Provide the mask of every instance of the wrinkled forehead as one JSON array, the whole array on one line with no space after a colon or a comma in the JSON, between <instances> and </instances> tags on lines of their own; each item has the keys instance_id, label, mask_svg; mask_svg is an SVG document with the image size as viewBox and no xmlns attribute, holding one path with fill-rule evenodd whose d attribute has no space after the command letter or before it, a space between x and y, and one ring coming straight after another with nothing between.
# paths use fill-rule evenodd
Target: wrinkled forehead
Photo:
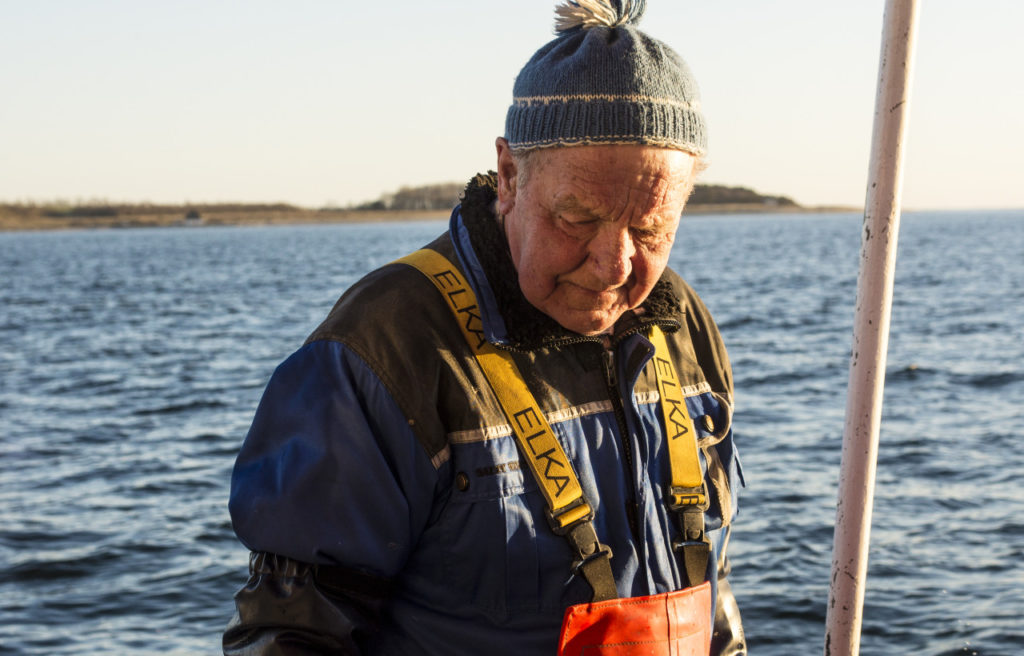
<instances>
[{"instance_id":1,"label":"wrinkled forehead","mask_svg":"<svg viewBox=\"0 0 1024 656\"><path fill-rule=\"evenodd\" d=\"M531 186L547 196L554 209L595 214L619 213L624 211L646 213L680 211L693 186L695 175L695 157L683 151L642 145L601 145L543 149L531 152L525 161Z\"/></svg>"}]
</instances>

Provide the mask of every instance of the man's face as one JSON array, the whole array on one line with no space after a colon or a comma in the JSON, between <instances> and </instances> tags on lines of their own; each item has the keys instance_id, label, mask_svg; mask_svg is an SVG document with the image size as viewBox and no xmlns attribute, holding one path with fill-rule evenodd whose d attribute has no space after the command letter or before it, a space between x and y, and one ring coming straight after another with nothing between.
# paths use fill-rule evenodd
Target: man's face
<instances>
[{"instance_id":1,"label":"man's face","mask_svg":"<svg viewBox=\"0 0 1024 656\"><path fill-rule=\"evenodd\" d=\"M515 161L504 139L497 140L499 185L498 212L504 216L505 229L521 290L529 302L567 329L589 336L607 331L627 311L643 303L665 268L684 206L695 179L695 157L682 151L639 145L609 145L548 148L530 155L528 174L520 185Z\"/></svg>"}]
</instances>

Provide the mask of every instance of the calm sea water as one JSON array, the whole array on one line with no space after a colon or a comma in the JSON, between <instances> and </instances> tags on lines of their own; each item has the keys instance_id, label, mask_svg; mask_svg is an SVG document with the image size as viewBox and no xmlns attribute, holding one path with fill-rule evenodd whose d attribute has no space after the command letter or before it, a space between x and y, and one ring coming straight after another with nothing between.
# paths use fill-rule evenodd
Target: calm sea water
<instances>
[{"instance_id":1,"label":"calm sea water","mask_svg":"<svg viewBox=\"0 0 1024 656\"><path fill-rule=\"evenodd\" d=\"M219 654L220 632L232 614L232 593L245 582L247 555L233 537L225 505L232 462L270 372L322 318L340 292L364 272L424 244L445 226L436 222L393 225L175 229L0 234L0 654ZM862 651L866 654L1024 654L1024 212L907 213L901 234ZM821 654L860 235L859 215L779 215L687 218L672 263L698 289L719 321L734 362L738 407L735 425L748 481L733 542L733 579L754 656Z\"/></svg>"}]
</instances>

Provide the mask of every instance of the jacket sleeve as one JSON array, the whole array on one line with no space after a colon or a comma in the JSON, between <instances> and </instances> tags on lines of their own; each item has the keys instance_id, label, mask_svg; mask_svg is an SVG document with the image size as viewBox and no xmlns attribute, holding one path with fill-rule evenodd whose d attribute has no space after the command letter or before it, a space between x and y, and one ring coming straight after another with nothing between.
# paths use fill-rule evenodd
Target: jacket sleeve
<instances>
[{"instance_id":1,"label":"jacket sleeve","mask_svg":"<svg viewBox=\"0 0 1024 656\"><path fill-rule=\"evenodd\" d=\"M241 541L252 551L249 582L236 596L237 614L223 637L226 654L285 654L356 653L360 639L374 632L391 585L405 564L431 512L439 475L382 381L364 361L340 342L324 340L308 343L277 368L268 385L235 464L229 505L234 529Z\"/></svg>"},{"instance_id":2,"label":"jacket sleeve","mask_svg":"<svg viewBox=\"0 0 1024 656\"><path fill-rule=\"evenodd\" d=\"M724 553L719 562L716 605L715 613L713 622L710 655L715 656L746 656L747 648L739 608L727 577L730 568Z\"/></svg>"},{"instance_id":3,"label":"jacket sleeve","mask_svg":"<svg viewBox=\"0 0 1024 656\"><path fill-rule=\"evenodd\" d=\"M248 584L235 595L236 614L223 635L223 652L229 656L324 654L359 655L358 643L378 629L383 606L389 596L390 582L358 572L327 566L317 566L264 552L252 552L250 560Z\"/></svg>"}]
</instances>

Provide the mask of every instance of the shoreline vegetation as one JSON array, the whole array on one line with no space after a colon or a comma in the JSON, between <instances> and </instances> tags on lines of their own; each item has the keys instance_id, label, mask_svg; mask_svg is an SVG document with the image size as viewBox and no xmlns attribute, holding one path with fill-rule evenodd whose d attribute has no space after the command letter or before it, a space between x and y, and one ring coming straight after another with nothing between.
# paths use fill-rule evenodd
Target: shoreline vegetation
<instances>
[{"instance_id":1,"label":"shoreline vegetation","mask_svg":"<svg viewBox=\"0 0 1024 656\"><path fill-rule=\"evenodd\" d=\"M460 182L417 187L404 187L377 200L350 207L306 208L284 203L185 203L181 204L115 203L106 201L30 203L0 203L0 231L22 231L190 226L269 225L353 223L447 219L463 188ZM783 196L765 196L744 187L727 187L719 185L697 185L684 213L684 221L687 216L715 214L802 212L860 212L858 207L804 207Z\"/></svg>"}]
</instances>

